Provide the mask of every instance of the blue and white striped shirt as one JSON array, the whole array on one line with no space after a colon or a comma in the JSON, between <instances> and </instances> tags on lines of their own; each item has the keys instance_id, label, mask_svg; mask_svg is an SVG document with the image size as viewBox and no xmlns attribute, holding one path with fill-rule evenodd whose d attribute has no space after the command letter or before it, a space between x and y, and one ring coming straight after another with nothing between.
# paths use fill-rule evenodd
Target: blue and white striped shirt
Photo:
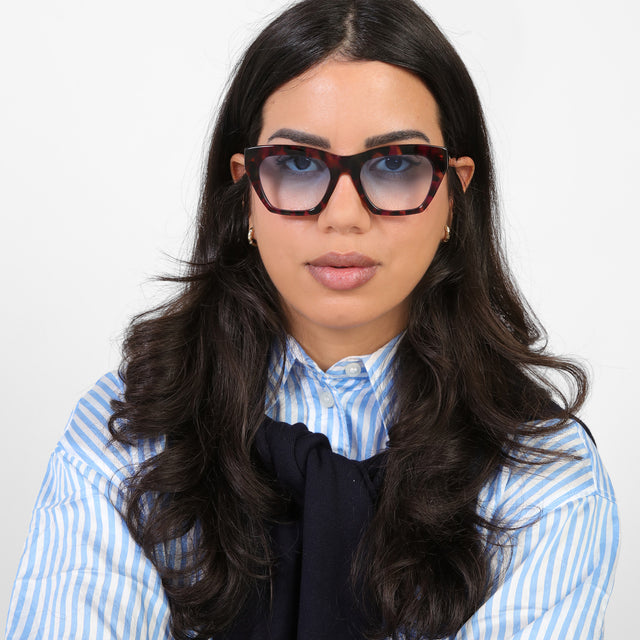
<instances>
[{"instance_id":1,"label":"blue and white striped shirt","mask_svg":"<svg viewBox=\"0 0 640 640\"><path fill-rule=\"evenodd\" d=\"M52 456L37 500L13 591L7 626L7 639L34 639L91 638L108 640L169 639L170 609L157 572L133 540L118 511L122 504L118 488L131 468L157 453L164 445L162 438L135 446L111 445L106 424L111 413L110 401L122 394L122 383L115 374L106 375L79 401ZM499 584L489 599L454 636L455 640L593 639L602 637L605 608L612 588L619 536L616 504L610 481L593 444L578 424L572 424L553 436L531 441L550 450L576 452L581 459L561 459L545 465L501 469L480 494L479 508L486 516L498 515L508 522L525 525L515 534L507 561L497 551L491 559ZM323 374L294 341L289 343L283 368L281 354L274 355L270 373L270 391L282 371L282 389L268 408L270 416L290 422L303 421L312 429L326 434L336 451L353 458L364 458L384 447L392 398L393 360L397 339L374 354L339 362Z\"/></svg>"},{"instance_id":2,"label":"blue and white striped shirt","mask_svg":"<svg viewBox=\"0 0 640 640\"><path fill-rule=\"evenodd\" d=\"M292 337L288 339L286 353L282 355L277 349L272 353L267 387L268 397L266 412L272 419L292 424L300 422L308 426L310 431L326 434L334 451L351 459L362 460L372 456L385 448L393 403L393 375L394 357L400 337L396 337L371 355L346 357L333 365L325 372L321 370Z\"/></svg>"}]
</instances>

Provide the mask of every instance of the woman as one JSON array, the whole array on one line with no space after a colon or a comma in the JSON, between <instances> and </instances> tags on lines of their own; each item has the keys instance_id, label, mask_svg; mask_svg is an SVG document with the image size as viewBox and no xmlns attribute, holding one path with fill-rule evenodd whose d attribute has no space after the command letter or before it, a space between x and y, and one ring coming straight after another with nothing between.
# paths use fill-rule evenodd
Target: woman
<instances>
[{"instance_id":1,"label":"woman","mask_svg":"<svg viewBox=\"0 0 640 640\"><path fill-rule=\"evenodd\" d=\"M298 3L274 20L248 49L234 76L214 130L203 189L196 246L177 297L131 324L120 374L106 376L81 400L51 461L16 582L8 627L9 637L348 638L399 636L437 638L600 637L617 549L617 516L612 488L587 431L572 418L584 399L587 381L578 366L542 352L542 334L510 278L499 246L491 157L480 104L466 69L444 36L411 0L315 0ZM575 386L568 399L546 379L549 372L563 373Z\"/></svg>"}]
</instances>

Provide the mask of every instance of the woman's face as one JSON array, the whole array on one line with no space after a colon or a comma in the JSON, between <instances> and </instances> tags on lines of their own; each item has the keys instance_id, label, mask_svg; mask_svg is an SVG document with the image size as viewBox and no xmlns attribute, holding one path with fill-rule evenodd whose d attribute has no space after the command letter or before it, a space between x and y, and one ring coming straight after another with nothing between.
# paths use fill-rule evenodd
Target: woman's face
<instances>
[{"instance_id":1,"label":"woman's face","mask_svg":"<svg viewBox=\"0 0 640 640\"><path fill-rule=\"evenodd\" d=\"M426 210L415 215L386 217L369 213L348 175L341 176L326 208L318 215L306 217L285 216L269 212L252 189L250 222L263 264L280 294L289 325L288 329L323 369L344 356L370 353L402 331L408 322L409 296L428 268L450 222L451 208L446 177ZM339 155L352 155L372 147L396 143L445 145L438 121L438 108L432 95L417 77L395 66L375 61L362 62L327 60L277 90L265 103L259 144L300 144L322 148ZM471 178L473 163L468 159L458 159L456 168L465 186ZM231 169L235 180L244 174L244 156L238 153L232 158Z\"/></svg>"}]
</instances>

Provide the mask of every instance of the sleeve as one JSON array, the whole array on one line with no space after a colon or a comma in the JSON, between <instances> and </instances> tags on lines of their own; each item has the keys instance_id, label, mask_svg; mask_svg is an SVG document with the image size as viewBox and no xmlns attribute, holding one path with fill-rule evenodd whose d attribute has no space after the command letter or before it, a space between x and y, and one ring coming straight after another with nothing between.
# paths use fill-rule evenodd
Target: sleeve
<instances>
[{"instance_id":1,"label":"sleeve","mask_svg":"<svg viewBox=\"0 0 640 640\"><path fill-rule=\"evenodd\" d=\"M603 637L604 613L612 589L619 541L619 528L617 508L609 479L592 444L578 433L586 453L579 462L565 459L556 461L549 469L522 475L502 496L503 505L522 514L527 513L528 523L518 529L495 555L494 564L499 576L498 586L491 596L455 636L455 640L594 640ZM514 496L518 496L523 501L515 507Z\"/></svg>"},{"instance_id":2,"label":"sleeve","mask_svg":"<svg viewBox=\"0 0 640 640\"><path fill-rule=\"evenodd\" d=\"M61 441L51 457L34 510L11 598L6 630L8 640L88 638L100 640L168 639L170 611L158 573L133 539L114 502L113 487L108 476L97 467L92 467L65 447ZM84 413L78 408L68 427L79 443L84 438L84 450L90 450L92 431L78 429L82 416L89 425L87 403Z\"/></svg>"}]
</instances>

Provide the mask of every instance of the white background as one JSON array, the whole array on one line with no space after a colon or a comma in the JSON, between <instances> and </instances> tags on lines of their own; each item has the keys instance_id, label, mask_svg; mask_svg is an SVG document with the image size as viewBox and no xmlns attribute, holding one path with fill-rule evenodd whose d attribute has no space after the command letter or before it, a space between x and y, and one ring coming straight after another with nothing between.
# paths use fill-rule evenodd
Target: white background
<instances>
[{"instance_id":1,"label":"white background","mask_svg":"<svg viewBox=\"0 0 640 640\"><path fill-rule=\"evenodd\" d=\"M152 275L175 269L168 256L185 256L197 197L201 164L211 120L232 62L269 13L285 4L280 0L136 1L29 0L0 4L0 251L2 287L0 501L3 511L0 533L0 621L5 619L11 587L35 498L50 454L78 397L105 371L118 367L120 335L132 314L144 310L158 295L155 285L145 284ZM509 253L521 286L549 332L553 350L581 356L589 363L595 385L582 416L591 427L618 494L623 528L623 543L615 588L607 616L607 639L631 638L636 630L640 552L633 540L640 528L638 398L638 197L640 141L638 118L638 4L632 1L510 0L438 2L422 2L451 38L470 69L483 99L496 151Z\"/></svg>"}]
</instances>

